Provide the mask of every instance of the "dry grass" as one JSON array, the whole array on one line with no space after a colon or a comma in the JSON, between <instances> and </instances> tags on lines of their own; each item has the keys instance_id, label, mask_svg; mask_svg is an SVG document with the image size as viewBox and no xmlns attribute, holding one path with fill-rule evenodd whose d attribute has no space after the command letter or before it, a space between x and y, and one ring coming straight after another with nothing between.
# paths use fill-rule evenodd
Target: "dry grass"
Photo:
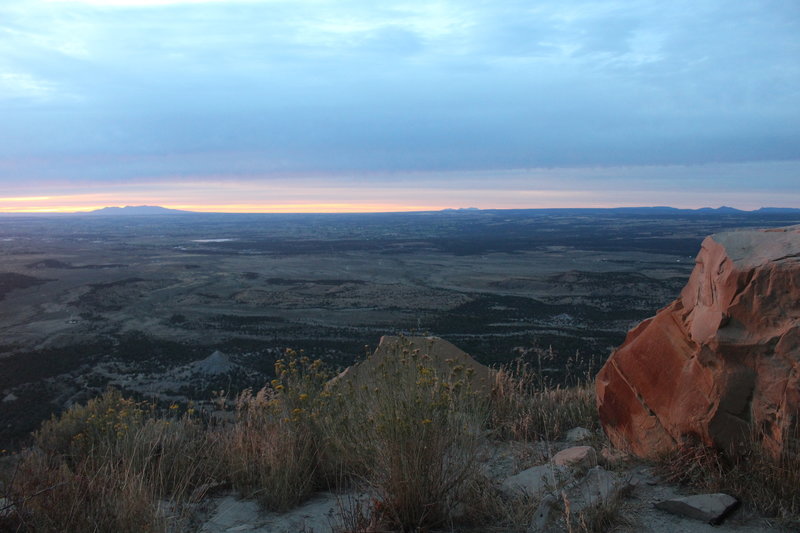
<instances>
[{"instance_id":1,"label":"dry grass","mask_svg":"<svg viewBox=\"0 0 800 533\"><path fill-rule=\"evenodd\" d=\"M301 503L317 490L356 485L366 488L372 497L342 506L338 529L358 531L420 531L434 528L477 527L484 531L525 531L539 503L528 497L505 497L483 471L482 456L493 437L523 440L556 439L573 426L597 428L593 392L589 382L572 388L547 387L530 368L521 363L495 372L493 393L473 385L470 372L455 364L438 371L426 354L400 346L392 356L384 358L366 382L341 381L328 386L330 374L317 362L290 351L276 366L276 379L257 392L245 391L236 399L235 420L212 428L195 415L176 406L163 411L150 404L135 402L111 391L83 406L76 406L48 422L35 435L36 447L23 453L11 493L21 531L151 531L180 530L159 509L158 501L170 501L179 511L195 489L209 482L226 481L245 496L257 498L267 509L283 511Z\"/></svg>"},{"instance_id":2,"label":"dry grass","mask_svg":"<svg viewBox=\"0 0 800 533\"><path fill-rule=\"evenodd\" d=\"M486 436L485 429L488 416L488 399L485 393L474 389L468 371L454 364L446 373L438 372L427 354L400 346L394 354L383 359L367 382L339 381L332 390L326 421L326 434L331 456L336 458L338 471L350 473L358 481L366 482L377 497L373 513L384 527L413 531L452 523L465 503L468 486L479 472L478 455Z\"/></svg>"},{"instance_id":3,"label":"dry grass","mask_svg":"<svg viewBox=\"0 0 800 533\"><path fill-rule=\"evenodd\" d=\"M796 526L800 524L800 441L797 428L793 436L787 439L787 445L780 457L775 458L761 446L759 436L754 432L751 437L747 452L740 457L730 458L719 451L697 443L687 442L675 452L667 455L659 461L659 472L669 481L685 484L704 491L725 492L733 495L760 512Z\"/></svg>"},{"instance_id":4,"label":"dry grass","mask_svg":"<svg viewBox=\"0 0 800 533\"><path fill-rule=\"evenodd\" d=\"M154 406L123 398L118 392L110 391L85 405L73 407L61 416L46 422L34 436L35 446L22 454L9 491L22 530L43 531L157 531L166 528L166 519L158 512L155 502L163 498L180 505L197 486L220 474L213 458L214 452L203 424L189 412L179 414L177 405L160 414Z\"/></svg>"},{"instance_id":5,"label":"dry grass","mask_svg":"<svg viewBox=\"0 0 800 533\"><path fill-rule=\"evenodd\" d=\"M319 361L313 361L289 350L285 359L276 363L276 378L271 384L254 394L247 390L238 397L236 407L236 423L223 434L223 455L234 486L247 496L254 496L268 509L279 511L286 510L304 501L322 485L324 471L321 464L322 448L322 436L317 420L323 405L323 388L328 378Z\"/></svg>"},{"instance_id":6,"label":"dry grass","mask_svg":"<svg viewBox=\"0 0 800 533\"><path fill-rule=\"evenodd\" d=\"M539 507L540 499L523 492L511 496L501 492L496 482L482 475L474 480L469 487L470 493L467 498L470 503L463 518L462 523L468 525L464 530L485 533L524 533L529 531L531 523Z\"/></svg>"},{"instance_id":7,"label":"dry grass","mask_svg":"<svg viewBox=\"0 0 800 533\"><path fill-rule=\"evenodd\" d=\"M491 424L497 438L530 441L538 440L553 441L562 438L566 431L575 427L584 427L593 431L599 429L599 421L595 404L594 382L589 379L582 380L578 385L571 387L554 386L548 385L530 364L517 360L495 371L492 399Z\"/></svg>"},{"instance_id":8,"label":"dry grass","mask_svg":"<svg viewBox=\"0 0 800 533\"><path fill-rule=\"evenodd\" d=\"M133 532L163 530L165 525L152 504L155 497L152 487L148 487L143 477L125 467L116 467L109 461L99 467L82 463L69 467L64 463L40 453L30 452L23 457L13 490L15 494L24 495L14 499L18 527L23 531L65 532L85 532L106 531Z\"/></svg>"}]
</instances>

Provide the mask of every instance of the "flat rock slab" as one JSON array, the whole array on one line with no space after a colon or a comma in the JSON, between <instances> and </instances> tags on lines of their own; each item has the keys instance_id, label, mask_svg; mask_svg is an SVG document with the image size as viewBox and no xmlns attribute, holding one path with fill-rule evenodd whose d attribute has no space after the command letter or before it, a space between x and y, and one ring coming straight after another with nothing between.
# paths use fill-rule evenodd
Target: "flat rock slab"
<instances>
[{"instance_id":1,"label":"flat rock slab","mask_svg":"<svg viewBox=\"0 0 800 533\"><path fill-rule=\"evenodd\" d=\"M512 495L521 493L525 493L532 496L536 496L564 485L568 481L572 480L572 476L568 467L552 464L546 464L544 465L534 466L506 479L501 486L501 490L508 495Z\"/></svg>"},{"instance_id":2,"label":"flat rock slab","mask_svg":"<svg viewBox=\"0 0 800 533\"><path fill-rule=\"evenodd\" d=\"M712 494L704 494L678 498L663 501L655 504L657 509L711 523L718 524L738 505L738 500L732 496L722 493L716 493Z\"/></svg>"}]
</instances>

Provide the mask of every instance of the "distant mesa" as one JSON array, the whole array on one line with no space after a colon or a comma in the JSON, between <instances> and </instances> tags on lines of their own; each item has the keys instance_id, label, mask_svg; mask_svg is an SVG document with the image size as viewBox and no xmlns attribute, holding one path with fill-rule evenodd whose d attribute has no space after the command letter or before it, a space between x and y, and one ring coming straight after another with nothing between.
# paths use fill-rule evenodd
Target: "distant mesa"
<instances>
[{"instance_id":1,"label":"distant mesa","mask_svg":"<svg viewBox=\"0 0 800 533\"><path fill-rule=\"evenodd\" d=\"M702 212L706 212L729 213L738 213L742 212L741 210L734 208L726 206L722 206L718 208L704 207L696 210Z\"/></svg>"},{"instance_id":2,"label":"distant mesa","mask_svg":"<svg viewBox=\"0 0 800 533\"><path fill-rule=\"evenodd\" d=\"M156 206L141 205L141 206L107 207L88 212L87 214L94 215L149 215L172 214L179 214L192 213L191 211L172 209Z\"/></svg>"},{"instance_id":3,"label":"distant mesa","mask_svg":"<svg viewBox=\"0 0 800 533\"><path fill-rule=\"evenodd\" d=\"M438 212L449 214L476 213L505 213L509 212L522 213L563 214L573 215L577 214L594 215L613 214L650 216L655 215L727 215L755 213L760 214L800 214L800 208L780 207L762 207L756 210L749 211L726 206L721 206L717 208L709 207L693 208L679 208L668 206L636 206L632 207L610 207L604 208L594 207L590 208L580 207L498 209L489 208L485 209L472 207L464 208L449 208L443 209Z\"/></svg>"}]
</instances>

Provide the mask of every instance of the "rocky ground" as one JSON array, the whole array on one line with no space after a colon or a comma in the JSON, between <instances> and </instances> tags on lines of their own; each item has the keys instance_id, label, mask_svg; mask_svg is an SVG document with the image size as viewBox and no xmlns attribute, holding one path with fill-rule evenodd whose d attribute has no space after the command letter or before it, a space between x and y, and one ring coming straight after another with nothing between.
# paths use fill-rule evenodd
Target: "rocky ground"
<instances>
[{"instance_id":1,"label":"rocky ground","mask_svg":"<svg viewBox=\"0 0 800 533\"><path fill-rule=\"evenodd\" d=\"M579 428L569 433L574 440L546 443L497 442L484 458L486 474L513 499L515 491L527 493L543 503L536 505L530 524L514 531L547 532L566 531L564 501L570 500L571 512L580 512L581 506L600 505L614 506L620 518L615 531L665 533L736 533L789 532L791 528L762 517L748 508L747 502L737 502L735 508L720 516L729 502L721 495L705 495L696 502L680 503L691 494L686 488L662 480L650 465L605 449L598 453L593 448L587 453L588 442L597 441L599 437ZM234 492L222 488L195 505L190 516L183 519L199 531L207 533L247 532L278 533L322 533L347 531L348 518L371 499L367 491L354 491L341 493L321 492L302 505L285 513L266 512L253 500L242 499ZM475 529L455 527L456 531L476 531ZM564 457L577 461L571 464Z\"/></svg>"}]
</instances>

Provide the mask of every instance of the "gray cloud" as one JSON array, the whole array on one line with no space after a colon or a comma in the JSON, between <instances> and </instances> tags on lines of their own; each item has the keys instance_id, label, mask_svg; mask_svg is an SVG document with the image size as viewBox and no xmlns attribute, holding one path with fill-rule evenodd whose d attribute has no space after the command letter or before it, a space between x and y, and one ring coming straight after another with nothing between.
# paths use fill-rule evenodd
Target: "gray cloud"
<instances>
[{"instance_id":1,"label":"gray cloud","mask_svg":"<svg viewBox=\"0 0 800 533\"><path fill-rule=\"evenodd\" d=\"M545 166L694 164L797 159L800 133L800 38L800 11L795 2L498 2L383 2L376 7L359 2L318 3L301 1L182 4L158 7L110 7L77 2L58 3L9 1L0 6L0 102L4 118L0 136L0 180L18 179L20 173L74 179L81 174L109 180L181 173L203 173L201 159L209 172L266 174L278 172L505 169ZM29 167L9 163L20 158L68 158L71 165ZM203 153L232 154L218 159L230 167L210 163ZM128 163L105 166L96 162L127 157ZM235 163L239 153L259 154Z\"/></svg>"}]
</instances>

